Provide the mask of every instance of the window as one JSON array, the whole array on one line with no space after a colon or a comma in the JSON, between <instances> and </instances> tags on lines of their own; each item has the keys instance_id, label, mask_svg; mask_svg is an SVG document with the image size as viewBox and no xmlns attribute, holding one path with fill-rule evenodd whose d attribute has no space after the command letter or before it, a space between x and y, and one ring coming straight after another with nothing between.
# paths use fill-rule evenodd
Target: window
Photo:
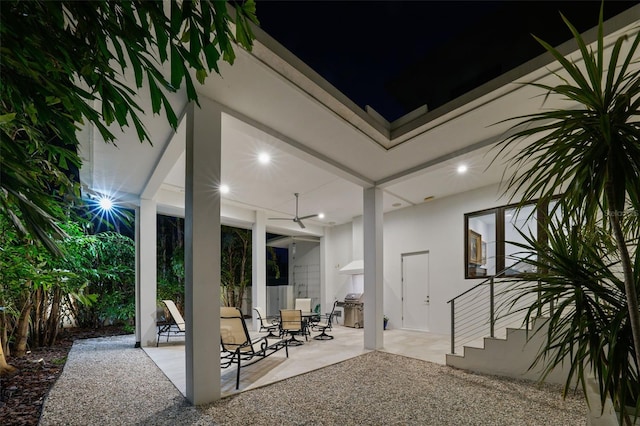
<instances>
[{"instance_id":1,"label":"window","mask_svg":"<svg viewBox=\"0 0 640 426\"><path fill-rule=\"evenodd\" d=\"M467 222L466 262L467 268L466 273L467 277L479 277L496 274L496 210L472 214L467 216Z\"/></svg>"},{"instance_id":2,"label":"window","mask_svg":"<svg viewBox=\"0 0 640 426\"><path fill-rule=\"evenodd\" d=\"M525 236L538 238L539 233L538 226L542 218L533 203L518 209L514 206L506 206L465 214L465 278L477 278L493 276L503 271L505 276L511 276L530 271L531 266L523 261L526 256L523 252L523 248L508 242L526 244ZM544 208L544 215L548 209Z\"/></svg>"}]
</instances>

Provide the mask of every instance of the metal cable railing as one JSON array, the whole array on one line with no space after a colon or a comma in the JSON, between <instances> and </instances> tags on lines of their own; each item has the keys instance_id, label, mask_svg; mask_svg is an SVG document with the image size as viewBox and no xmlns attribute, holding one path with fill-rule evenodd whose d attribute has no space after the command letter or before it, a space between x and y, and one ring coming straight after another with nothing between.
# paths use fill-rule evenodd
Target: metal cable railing
<instances>
[{"instance_id":1,"label":"metal cable railing","mask_svg":"<svg viewBox=\"0 0 640 426\"><path fill-rule=\"evenodd\" d=\"M502 331L510 327L529 327L529 324L524 324L527 309L536 298L536 294L532 293L514 301L505 289L500 288L496 290L496 286L500 284L499 278L504 278L507 268L448 301L451 311L451 353L455 355L456 349L473 342L480 344L483 337L496 337L496 330Z\"/></svg>"}]
</instances>

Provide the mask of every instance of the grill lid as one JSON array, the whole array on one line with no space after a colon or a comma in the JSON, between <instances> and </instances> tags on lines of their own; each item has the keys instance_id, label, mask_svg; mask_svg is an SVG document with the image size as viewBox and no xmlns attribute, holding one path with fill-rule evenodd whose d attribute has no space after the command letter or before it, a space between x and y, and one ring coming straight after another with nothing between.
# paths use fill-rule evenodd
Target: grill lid
<instances>
[{"instance_id":1,"label":"grill lid","mask_svg":"<svg viewBox=\"0 0 640 426\"><path fill-rule=\"evenodd\" d=\"M347 303L360 303L363 295L363 293L350 293L345 296L344 302Z\"/></svg>"}]
</instances>

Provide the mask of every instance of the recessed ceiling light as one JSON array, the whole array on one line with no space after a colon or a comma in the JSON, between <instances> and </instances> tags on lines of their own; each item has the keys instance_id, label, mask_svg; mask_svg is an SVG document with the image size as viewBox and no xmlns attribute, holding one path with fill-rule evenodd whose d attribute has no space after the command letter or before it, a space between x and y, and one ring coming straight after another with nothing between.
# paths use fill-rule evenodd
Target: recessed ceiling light
<instances>
[{"instance_id":1,"label":"recessed ceiling light","mask_svg":"<svg viewBox=\"0 0 640 426\"><path fill-rule=\"evenodd\" d=\"M221 184L219 188L221 194L228 194L230 191L230 187L228 185L224 184Z\"/></svg>"},{"instance_id":2,"label":"recessed ceiling light","mask_svg":"<svg viewBox=\"0 0 640 426\"><path fill-rule=\"evenodd\" d=\"M262 164L266 164L270 163L271 158L269 154L265 152L261 152L258 157L258 161Z\"/></svg>"},{"instance_id":3,"label":"recessed ceiling light","mask_svg":"<svg viewBox=\"0 0 640 426\"><path fill-rule=\"evenodd\" d=\"M457 171L459 174L463 174L467 172L468 170L468 169L467 165L463 164L458 166Z\"/></svg>"},{"instance_id":4,"label":"recessed ceiling light","mask_svg":"<svg viewBox=\"0 0 640 426\"><path fill-rule=\"evenodd\" d=\"M400 207L402 204L399 202L395 202L397 203L394 203L393 202L392 207Z\"/></svg>"},{"instance_id":5,"label":"recessed ceiling light","mask_svg":"<svg viewBox=\"0 0 640 426\"><path fill-rule=\"evenodd\" d=\"M319 219L323 219L325 218L325 214L323 213L319 213L318 216Z\"/></svg>"}]
</instances>

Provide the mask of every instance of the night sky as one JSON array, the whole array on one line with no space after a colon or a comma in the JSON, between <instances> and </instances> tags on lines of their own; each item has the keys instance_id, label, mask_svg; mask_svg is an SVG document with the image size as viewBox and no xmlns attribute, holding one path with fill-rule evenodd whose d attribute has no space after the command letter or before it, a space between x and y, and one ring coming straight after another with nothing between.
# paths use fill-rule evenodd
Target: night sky
<instances>
[{"instance_id":1,"label":"night sky","mask_svg":"<svg viewBox=\"0 0 640 426\"><path fill-rule=\"evenodd\" d=\"M543 49L531 37L531 32L555 46L572 37L557 12L562 11L579 30L583 31L597 24L600 1L565 2L403 1L289 1L257 0L257 15L263 29L360 106L370 105L391 122L423 104L433 109L542 53ZM631 2L606 1L605 6L605 19L637 3Z\"/></svg>"}]
</instances>

